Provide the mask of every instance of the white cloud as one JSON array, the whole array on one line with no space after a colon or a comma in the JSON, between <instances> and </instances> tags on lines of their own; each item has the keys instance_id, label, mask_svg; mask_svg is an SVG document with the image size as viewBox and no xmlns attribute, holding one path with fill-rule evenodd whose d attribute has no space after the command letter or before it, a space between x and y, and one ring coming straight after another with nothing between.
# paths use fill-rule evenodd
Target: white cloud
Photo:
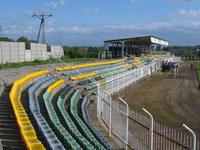
<instances>
[{"instance_id":1,"label":"white cloud","mask_svg":"<svg viewBox=\"0 0 200 150\"><path fill-rule=\"evenodd\" d=\"M61 0L59 4L61 5L59 6L63 6L65 3L65 1L63 0Z\"/></svg>"},{"instance_id":2,"label":"white cloud","mask_svg":"<svg viewBox=\"0 0 200 150\"><path fill-rule=\"evenodd\" d=\"M183 9L179 9L181 10L177 10L178 15L189 18L200 18L200 9L196 10L191 10Z\"/></svg>"},{"instance_id":3,"label":"white cloud","mask_svg":"<svg viewBox=\"0 0 200 150\"><path fill-rule=\"evenodd\" d=\"M89 13L96 13L101 11L100 8L86 8L82 10L84 11L82 12Z\"/></svg>"},{"instance_id":4,"label":"white cloud","mask_svg":"<svg viewBox=\"0 0 200 150\"><path fill-rule=\"evenodd\" d=\"M59 32L74 33L87 34L102 33L100 34L109 33L116 33L130 32L141 31L141 32L145 31L152 32L158 30L163 30L181 31L186 33L187 32L192 31L200 26L200 21L192 22L175 22L171 21L173 22L160 22L148 24L141 25L127 24L116 25L112 24L104 25L80 25L68 26L68 25L60 27L54 30L54 31Z\"/></svg>"},{"instance_id":5,"label":"white cloud","mask_svg":"<svg viewBox=\"0 0 200 150\"><path fill-rule=\"evenodd\" d=\"M16 29L17 27L17 25L10 25L10 29Z\"/></svg>"},{"instance_id":6,"label":"white cloud","mask_svg":"<svg viewBox=\"0 0 200 150\"><path fill-rule=\"evenodd\" d=\"M57 1L52 1L46 4L47 8L54 10L58 7L62 6L66 3L65 2L64 0L61 0Z\"/></svg>"},{"instance_id":7,"label":"white cloud","mask_svg":"<svg viewBox=\"0 0 200 150\"><path fill-rule=\"evenodd\" d=\"M56 8L58 4L59 3L55 2L51 1L53 2L48 3L48 7L54 10L55 8L56 10Z\"/></svg>"},{"instance_id":8,"label":"white cloud","mask_svg":"<svg viewBox=\"0 0 200 150\"><path fill-rule=\"evenodd\" d=\"M143 4L145 2L142 0L130 0L131 3L135 4L136 3Z\"/></svg>"},{"instance_id":9,"label":"white cloud","mask_svg":"<svg viewBox=\"0 0 200 150\"><path fill-rule=\"evenodd\" d=\"M182 2L187 3L196 2L200 2L200 0L172 0L170 1L177 2Z\"/></svg>"}]
</instances>

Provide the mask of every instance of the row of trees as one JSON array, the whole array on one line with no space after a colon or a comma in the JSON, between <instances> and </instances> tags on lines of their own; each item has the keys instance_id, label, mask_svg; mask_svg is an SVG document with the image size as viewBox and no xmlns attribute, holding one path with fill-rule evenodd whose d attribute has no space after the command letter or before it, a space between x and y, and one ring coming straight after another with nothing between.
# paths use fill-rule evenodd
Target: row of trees
<instances>
[{"instance_id":1,"label":"row of trees","mask_svg":"<svg viewBox=\"0 0 200 150\"><path fill-rule=\"evenodd\" d=\"M97 58L99 54L101 54L103 50L103 47L71 47L63 46L64 52L64 54L72 58L77 58L90 57Z\"/></svg>"},{"instance_id":2,"label":"row of trees","mask_svg":"<svg viewBox=\"0 0 200 150\"><path fill-rule=\"evenodd\" d=\"M187 57L200 57L200 45L196 45L198 46L170 46L163 49L166 51L171 52L175 54L176 56Z\"/></svg>"},{"instance_id":3,"label":"row of trees","mask_svg":"<svg viewBox=\"0 0 200 150\"><path fill-rule=\"evenodd\" d=\"M63 46L64 52L65 55L72 58L76 58L91 57L97 58L99 53L101 53L103 51L103 47L73 47ZM16 40L11 39L6 37L0 37L0 41L19 42L24 42L25 44L26 49L30 49L30 43L38 43L34 40L30 40L26 37L22 36L23 37L20 37ZM47 43L47 51L50 51L50 47Z\"/></svg>"},{"instance_id":4,"label":"row of trees","mask_svg":"<svg viewBox=\"0 0 200 150\"><path fill-rule=\"evenodd\" d=\"M34 40L30 40L26 37L22 36L23 37L20 37L16 40L10 39L12 38L4 37L0 37L0 41L14 42L24 42L25 44L26 49L30 49L30 43L38 43Z\"/></svg>"}]
</instances>

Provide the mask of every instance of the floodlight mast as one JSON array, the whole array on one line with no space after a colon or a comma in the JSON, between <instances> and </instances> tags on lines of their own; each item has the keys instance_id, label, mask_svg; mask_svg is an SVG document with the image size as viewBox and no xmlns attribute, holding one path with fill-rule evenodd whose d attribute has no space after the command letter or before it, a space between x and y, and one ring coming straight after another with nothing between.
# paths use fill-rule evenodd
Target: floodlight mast
<instances>
[{"instance_id":1,"label":"floodlight mast","mask_svg":"<svg viewBox=\"0 0 200 150\"><path fill-rule=\"evenodd\" d=\"M40 21L41 19L39 30L37 37L37 42L39 42L41 31L42 33L42 43L45 43L46 42L45 35L45 22L48 18L52 16L52 13L48 15L47 15L43 13L39 15L33 14L32 17L37 17Z\"/></svg>"}]
</instances>

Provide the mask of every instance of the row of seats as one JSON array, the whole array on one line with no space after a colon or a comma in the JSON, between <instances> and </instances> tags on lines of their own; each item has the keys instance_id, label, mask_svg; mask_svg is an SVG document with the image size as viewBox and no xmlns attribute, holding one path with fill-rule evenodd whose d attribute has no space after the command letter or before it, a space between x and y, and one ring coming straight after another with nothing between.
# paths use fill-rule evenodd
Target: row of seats
<instances>
[{"instance_id":1,"label":"row of seats","mask_svg":"<svg viewBox=\"0 0 200 150\"><path fill-rule=\"evenodd\" d=\"M131 64L127 64L122 67L125 67L121 69L117 69L114 71L110 71L106 73L101 75L101 78L104 78L98 81L99 85L102 85L103 82L101 82L105 80L103 79L110 77L110 76L119 74L124 72L127 71L127 70L132 68L132 65ZM83 84L84 89L89 90L95 89L97 87L95 83L92 82L90 83Z\"/></svg>"},{"instance_id":2,"label":"row of seats","mask_svg":"<svg viewBox=\"0 0 200 150\"><path fill-rule=\"evenodd\" d=\"M75 70L77 71L72 70L66 71L63 73L63 75L68 76L73 76L77 74L78 73L76 72L81 73L93 72L97 70L104 69L117 66L120 65L122 65L126 63L124 62L120 62L120 63L108 65L105 65L96 67L84 68Z\"/></svg>"},{"instance_id":3,"label":"row of seats","mask_svg":"<svg viewBox=\"0 0 200 150\"><path fill-rule=\"evenodd\" d=\"M105 65L113 64L123 62L124 60L123 59L119 59L119 60L110 61L98 62L91 63L81 64L70 66L60 67L56 68L56 71L63 71L77 69L85 68L98 66Z\"/></svg>"},{"instance_id":4,"label":"row of seats","mask_svg":"<svg viewBox=\"0 0 200 150\"><path fill-rule=\"evenodd\" d=\"M108 68L101 70L96 71L97 75L99 75L99 76L107 73L115 71L121 69L128 68L126 67L130 65L128 64L124 64L126 65L120 65L110 68Z\"/></svg>"},{"instance_id":5,"label":"row of seats","mask_svg":"<svg viewBox=\"0 0 200 150\"><path fill-rule=\"evenodd\" d=\"M45 106L47 109L48 114L53 125L57 132L57 135L60 135L60 139L63 139L63 141L60 141L64 143L64 145L67 145L67 148L70 149L76 150L80 150L82 149L81 147L71 135L63 126L60 121L56 113L52 104L52 100L53 92L58 88L64 83L64 79L63 81L62 79L55 82L50 86L49 86L47 90L43 96L44 102L45 102Z\"/></svg>"},{"instance_id":6,"label":"row of seats","mask_svg":"<svg viewBox=\"0 0 200 150\"><path fill-rule=\"evenodd\" d=\"M96 72L88 72L90 73L86 73L74 76L70 77L71 80L81 80L86 78L93 77L97 75Z\"/></svg>"},{"instance_id":7,"label":"row of seats","mask_svg":"<svg viewBox=\"0 0 200 150\"><path fill-rule=\"evenodd\" d=\"M66 127L71 134L80 144L84 149L95 149L87 139L82 135L73 121L68 113L65 108L65 102L68 98L74 91L75 90L71 89L68 85L64 91L63 92L65 93L61 93L61 95L59 97L57 101L57 105L62 115L67 126Z\"/></svg>"},{"instance_id":8,"label":"row of seats","mask_svg":"<svg viewBox=\"0 0 200 150\"><path fill-rule=\"evenodd\" d=\"M95 83L92 82L84 85L83 84L84 89L89 90L95 89L97 86Z\"/></svg>"},{"instance_id":9,"label":"row of seats","mask_svg":"<svg viewBox=\"0 0 200 150\"><path fill-rule=\"evenodd\" d=\"M116 71L105 73L107 74L103 74L102 73L101 78L104 78L98 81L99 85L102 85L102 82L100 81L104 81L104 79L108 78L108 77L116 75L127 71L127 69L121 69L117 70L114 70ZM92 82L84 85L83 84L84 89L89 90L95 89L97 86L95 83Z\"/></svg>"},{"instance_id":10,"label":"row of seats","mask_svg":"<svg viewBox=\"0 0 200 150\"><path fill-rule=\"evenodd\" d=\"M141 63L141 58L139 57L135 57L134 59L134 63L137 67L141 66L142 62Z\"/></svg>"},{"instance_id":11,"label":"row of seats","mask_svg":"<svg viewBox=\"0 0 200 150\"><path fill-rule=\"evenodd\" d=\"M107 74L106 73L121 69L126 68L127 69L131 67L133 67L129 64L124 64L126 65L122 65L113 67L100 70L94 71L96 72L91 72L87 73L74 76L73 76L69 79L74 80L80 80L90 77L99 76L103 74Z\"/></svg>"},{"instance_id":12,"label":"row of seats","mask_svg":"<svg viewBox=\"0 0 200 150\"><path fill-rule=\"evenodd\" d=\"M76 124L82 131L84 135L95 147L95 148L100 150L104 149L104 148L94 136L87 127L81 119L78 114L78 103L81 97L81 94L79 90L77 90L73 95L70 100L70 111L72 115L72 118L73 120Z\"/></svg>"},{"instance_id":13,"label":"row of seats","mask_svg":"<svg viewBox=\"0 0 200 150\"><path fill-rule=\"evenodd\" d=\"M107 150L111 150L112 148L106 141L102 135L98 132L97 131L93 125L91 120L89 116L88 110L89 102L88 98L85 96L81 105L82 115L83 113L83 118L85 123L94 135L98 140Z\"/></svg>"},{"instance_id":14,"label":"row of seats","mask_svg":"<svg viewBox=\"0 0 200 150\"><path fill-rule=\"evenodd\" d=\"M107 77L116 75L127 71L127 69L122 69L124 68L110 72L106 73L107 74L102 74L101 77L103 78L107 78Z\"/></svg>"},{"instance_id":15,"label":"row of seats","mask_svg":"<svg viewBox=\"0 0 200 150\"><path fill-rule=\"evenodd\" d=\"M45 148L41 142L38 138L36 134L36 132L21 102L21 94L22 90L27 83L36 78L47 74L49 73L48 70L44 70L32 73L31 73L18 80L16 80L13 84L12 88L10 92L10 98L13 109L15 114L20 131L21 136L22 136L27 148L27 149L34 150L44 150Z\"/></svg>"},{"instance_id":16,"label":"row of seats","mask_svg":"<svg viewBox=\"0 0 200 150\"><path fill-rule=\"evenodd\" d=\"M36 95L37 90L41 87L40 86L48 81L55 81L55 78L52 76L48 76L43 78L37 82L32 86L30 87L28 91L29 99L29 106L32 113L39 127L39 129L43 134L45 138L48 143L49 147L54 150L63 150L65 149L54 133L51 129L49 125L40 112L40 108L39 106L37 96L39 95Z\"/></svg>"},{"instance_id":17,"label":"row of seats","mask_svg":"<svg viewBox=\"0 0 200 150\"><path fill-rule=\"evenodd\" d=\"M148 65L151 61L152 63L152 59L148 56L141 56L141 61L143 65Z\"/></svg>"},{"instance_id":18,"label":"row of seats","mask_svg":"<svg viewBox=\"0 0 200 150\"><path fill-rule=\"evenodd\" d=\"M132 68L132 65L130 64L125 64L127 65L123 65L123 66L116 69L114 68L107 72L101 75L101 78L107 78L107 77L122 73L127 71L127 70Z\"/></svg>"}]
</instances>

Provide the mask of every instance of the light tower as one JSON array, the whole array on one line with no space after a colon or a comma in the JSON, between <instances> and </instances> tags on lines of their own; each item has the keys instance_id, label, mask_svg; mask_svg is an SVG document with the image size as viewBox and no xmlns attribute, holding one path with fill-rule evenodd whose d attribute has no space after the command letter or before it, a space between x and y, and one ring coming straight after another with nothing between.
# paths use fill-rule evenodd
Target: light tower
<instances>
[{"instance_id":1,"label":"light tower","mask_svg":"<svg viewBox=\"0 0 200 150\"><path fill-rule=\"evenodd\" d=\"M37 37L37 42L39 42L39 40L41 32L42 32L42 43L45 43L45 20L46 20L50 17L52 16L52 12L51 14L47 15L43 13L39 15L33 14L32 17L36 17L41 20L39 30Z\"/></svg>"}]
</instances>

